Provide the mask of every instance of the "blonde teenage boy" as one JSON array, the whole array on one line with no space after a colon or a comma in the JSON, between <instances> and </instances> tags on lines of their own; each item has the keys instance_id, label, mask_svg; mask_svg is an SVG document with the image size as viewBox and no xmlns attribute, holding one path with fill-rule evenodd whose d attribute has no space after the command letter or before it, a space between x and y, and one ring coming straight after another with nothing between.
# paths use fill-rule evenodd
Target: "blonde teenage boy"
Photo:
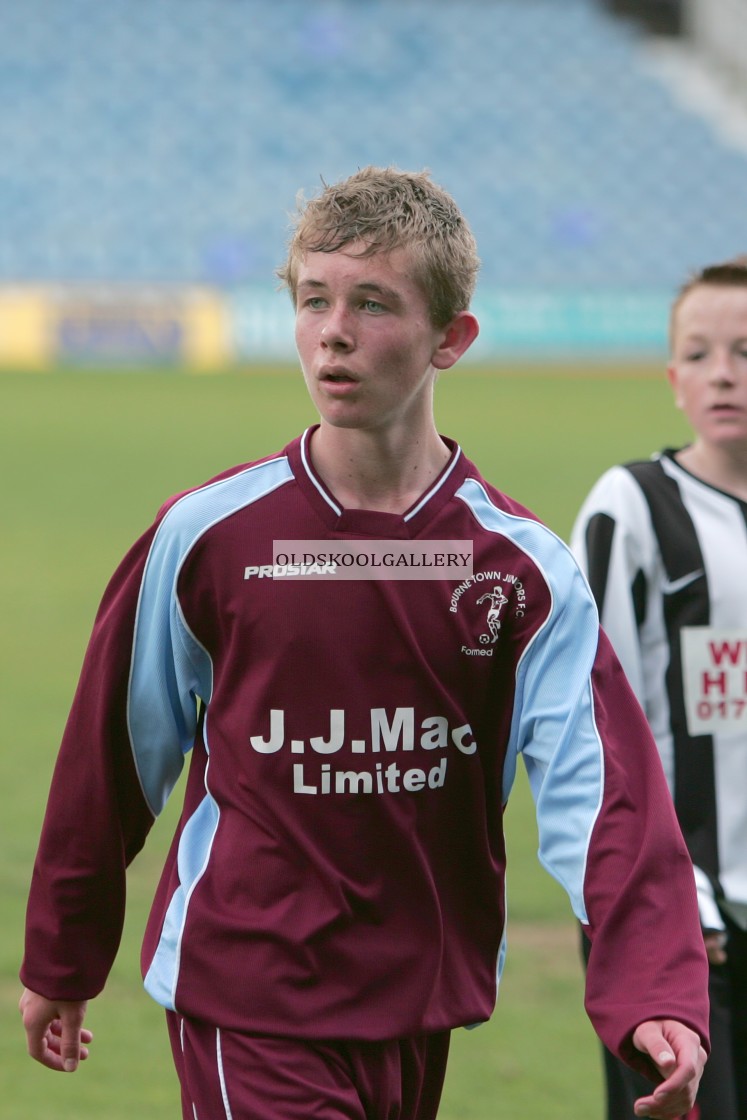
<instances>
[{"instance_id":1,"label":"blonde teenage boy","mask_svg":"<svg viewBox=\"0 0 747 1120\"><path fill-rule=\"evenodd\" d=\"M451 1030L490 1018L505 947L503 811L521 755L537 798L542 860L567 889L574 909L595 940L586 986L588 1012L607 1045L653 1076L639 1112L666 1120L691 1106L707 1044L707 971L691 869L650 732L599 626L589 588L569 550L527 511L492 486L433 422L433 382L464 355L479 331L470 303L478 268L474 239L456 204L426 174L367 167L302 206L281 275L294 301L299 362L320 421L275 455L234 468L168 503L122 563L104 595L59 756L30 894L21 1008L31 1055L53 1069L73 1069L87 1052L85 1001L102 990L118 946L126 865L136 855L190 753L183 813L152 909L143 949L144 986L166 1010L186 1119L215 1120L433 1120L437 1113ZM484 594L501 587L500 627ZM421 578L395 578L417 565Z\"/></svg>"}]
</instances>

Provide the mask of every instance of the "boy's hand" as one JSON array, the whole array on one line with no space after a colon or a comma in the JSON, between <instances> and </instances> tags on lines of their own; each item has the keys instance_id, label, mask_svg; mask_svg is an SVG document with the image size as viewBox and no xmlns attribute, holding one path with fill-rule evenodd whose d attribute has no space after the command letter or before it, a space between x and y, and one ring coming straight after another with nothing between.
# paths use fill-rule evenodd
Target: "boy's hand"
<instances>
[{"instance_id":1,"label":"boy's hand","mask_svg":"<svg viewBox=\"0 0 747 1120\"><path fill-rule=\"evenodd\" d=\"M635 1103L635 1114L639 1117L650 1117L656 1120L673 1120L688 1113L693 1106L707 1056L698 1036L686 1026L674 1020L654 1020L641 1023L633 1034L633 1042L637 1049L649 1056L664 1079L654 1090L650 1096L639 1098Z\"/></svg>"},{"instance_id":2,"label":"boy's hand","mask_svg":"<svg viewBox=\"0 0 747 1120\"><path fill-rule=\"evenodd\" d=\"M53 1001L25 988L18 1005L27 1037L28 1051L31 1057L52 1070L63 1072L75 1072L80 1061L88 1057L87 1044L92 1041L92 1032L82 1027L87 1007L87 1001Z\"/></svg>"}]
</instances>

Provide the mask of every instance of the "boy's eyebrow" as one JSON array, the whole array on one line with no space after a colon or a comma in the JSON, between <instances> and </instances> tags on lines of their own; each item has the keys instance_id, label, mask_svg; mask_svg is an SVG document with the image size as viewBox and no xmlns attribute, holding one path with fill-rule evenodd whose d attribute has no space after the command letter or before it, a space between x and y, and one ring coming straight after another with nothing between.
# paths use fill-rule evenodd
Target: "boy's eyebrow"
<instances>
[{"instance_id":1,"label":"boy's eyebrow","mask_svg":"<svg viewBox=\"0 0 747 1120\"><path fill-rule=\"evenodd\" d=\"M680 337L674 344L675 348L679 350L696 347L701 349L710 345L708 338L702 335L688 334Z\"/></svg>"},{"instance_id":2,"label":"boy's eyebrow","mask_svg":"<svg viewBox=\"0 0 747 1120\"><path fill-rule=\"evenodd\" d=\"M393 302L400 302L402 297L393 289L385 285L372 281L363 281L353 286L352 291L357 294L366 294L370 293L383 296ZM325 289L327 285L325 282L311 278L305 278L298 283L298 291L305 288L317 290Z\"/></svg>"}]
</instances>

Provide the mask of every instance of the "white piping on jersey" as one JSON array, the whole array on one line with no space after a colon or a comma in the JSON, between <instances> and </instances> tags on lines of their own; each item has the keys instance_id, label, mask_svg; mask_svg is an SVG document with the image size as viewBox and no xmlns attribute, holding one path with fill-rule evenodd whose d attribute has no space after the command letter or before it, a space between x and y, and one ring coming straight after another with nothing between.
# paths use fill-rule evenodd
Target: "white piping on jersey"
<instances>
[{"instance_id":1,"label":"white piping on jersey","mask_svg":"<svg viewBox=\"0 0 747 1120\"><path fill-rule=\"evenodd\" d=\"M212 691L212 663L209 655L187 626L175 593L181 567L201 536L222 520L292 480L293 476L287 458L280 456L183 495L166 513L156 532L143 571L135 619L127 701L127 725L133 757L143 795L155 818L161 811L182 769L184 756L191 748L196 728L196 695L208 702Z\"/></svg>"},{"instance_id":2,"label":"white piping on jersey","mask_svg":"<svg viewBox=\"0 0 747 1120\"><path fill-rule=\"evenodd\" d=\"M154 537L143 574L136 619L128 698L128 725L135 764L143 792L153 813L161 810L182 769L184 754L191 748L196 730L197 714L195 694L208 703L212 692L212 659L187 626L175 593L177 581L183 562L205 531L230 515L270 493L293 478L287 458L278 457L185 495L167 512ZM209 762L205 775L206 796L185 825L179 843L177 862L180 883L169 903L159 943L145 979L145 988L160 1004L175 1011L175 994L179 974L181 945L191 896L207 867L220 813L208 787ZM170 664L174 671L171 680L164 680L163 663ZM205 747L209 756L207 718L205 724ZM150 624L140 631L140 617L148 619Z\"/></svg>"},{"instance_id":3,"label":"white piping on jersey","mask_svg":"<svg viewBox=\"0 0 747 1120\"><path fill-rule=\"evenodd\" d=\"M182 943L190 900L207 867L219 822L220 812L209 790L186 824L179 841L177 860L179 883L169 903L158 944L144 980L144 987L156 1002L171 1010L176 1010L176 988L180 970L180 960Z\"/></svg>"},{"instance_id":4,"label":"white piping on jersey","mask_svg":"<svg viewBox=\"0 0 747 1120\"><path fill-rule=\"evenodd\" d=\"M483 529L502 535L529 558L542 577L552 600L548 615L530 639L516 666L516 697L504 769L503 799L505 804L514 781L518 755L522 753L536 807L540 836L539 860L568 893L575 914L583 923L588 921L583 893L591 836L602 805L604 785L604 751L595 718L591 678L598 642L598 614L586 580L568 546L543 523L497 508L479 481L467 478L455 495L469 507ZM574 811L570 813L563 792L573 787ZM563 646L569 656L562 658Z\"/></svg>"},{"instance_id":5,"label":"white piping on jersey","mask_svg":"<svg viewBox=\"0 0 747 1120\"><path fill-rule=\"evenodd\" d=\"M341 516L343 509L333 499L317 478L312 468L309 458L307 448L310 433L312 429L308 428L303 434L300 446L302 463L310 480L328 505L333 509L337 516ZM439 476L434 484L419 500L416 506L409 511L402 519L407 522L417 515L438 490L442 487L454 469L462 454L461 448L457 447L443 474Z\"/></svg>"},{"instance_id":6,"label":"white piping on jersey","mask_svg":"<svg viewBox=\"0 0 747 1120\"><path fill-rule=\"evenodd\" d=\"M327 491L321 484L311 467L307 452L307 446L312 428L307 428L301 439L300 448L301 457L303 465L309 478L326 503L331 507L338 517L342 515L343 509L333 501L330 495Z\"/></svg>"},{"instance_id":7,"label":"white piping on jersey","mask_svg":"<svg viewBox=\"0 0 747 1120\"><path fill-rule=\"evenodd\" d=\"M443 474L438 478L434 484L423 496L415 507L408 512L404 519L406 522L413 518L427 503L431 498L444 484L452 472L461 456L461 449L457 447L451 461L447 466Z\"/></svg>"}]
</instances>

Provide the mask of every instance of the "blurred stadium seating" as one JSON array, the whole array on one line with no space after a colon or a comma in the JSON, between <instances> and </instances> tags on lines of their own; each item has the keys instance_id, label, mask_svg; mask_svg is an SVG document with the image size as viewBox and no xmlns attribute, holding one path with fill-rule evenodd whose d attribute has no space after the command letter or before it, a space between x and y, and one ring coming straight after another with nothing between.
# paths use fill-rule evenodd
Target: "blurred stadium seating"
<instances>
[{"instance_id":1,"label":"blurred stadium seating","mask_svg":"<svg viewBox=\"0 0 747 1120\"><path fill-rule=\"evenodd\" d=\"M369 162L427 168L454 193L475 228L483 260L481 291L669 293L688 268L747 248L747 153L718 135L704 119L684 109L648 64L645 33L636 21L620 19L600 0L322 0L106 0L0 0L0 283L99 282L206 285L235 293L249 286L272 287L294 198Z\"/></svg>"}]
</instances>

